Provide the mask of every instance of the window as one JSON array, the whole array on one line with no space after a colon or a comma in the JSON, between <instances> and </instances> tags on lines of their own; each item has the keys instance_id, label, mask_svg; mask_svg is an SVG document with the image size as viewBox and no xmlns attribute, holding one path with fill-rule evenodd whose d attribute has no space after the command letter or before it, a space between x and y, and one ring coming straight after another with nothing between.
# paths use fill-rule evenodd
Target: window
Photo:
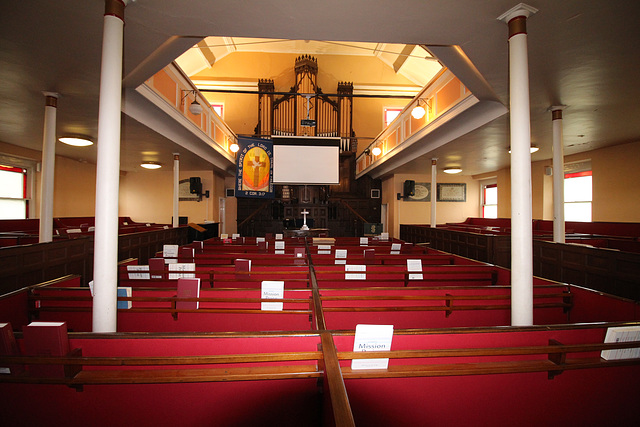
<instances>
[{"instance_id":1,"label":"window","mask_svg":"<svg viewBox=\"0 0 640 427\"><path fill-rule=\"evenodd\" d=\"M24 219L28 218L28 201L26 197L27 193L27 174L26 169L17 167L5 166L0 165L0 219Z\"/></svg>"},{"instance_id":2,"label":"window","mask_svg":"<svg viewBox=\"0 0 640 427\"><path fill-rule=\"evenodd\" d=\"M392 121L399 116L402 111L402 108L385 108L384 111L384 127L387 128Z\"/></svg>"},{"instance_id":3,"label":"window","mask_svg":"<svg viewBox=\"0 0 640 427\"><path fill-rule=\"evenodd\" d=\"M220 118L224 118L223 114L224 112L224 104L211 104L211 106L214 111Z\"/></svg>"},{"instance_id":4,"label":"window","mask_svg":"<svg viewBox=\"0 0 640 427\"><path fill-rule=\"evenodd\" d=\"M493 183L493 184L482 185L482 218L497 218L497 205L498 201L497 196L497 184Z\"/></svg>"},{"instance_id":5,"label":"window","mask_svg":"<svg viewBox=\"0 0 640 427\"><path fill-rule=\"evenodd\" d=\"M566 173L564 181L564 209L565 221L591 222L592 218L592 170L579 172Z\"/></svg>"}]
</instances>

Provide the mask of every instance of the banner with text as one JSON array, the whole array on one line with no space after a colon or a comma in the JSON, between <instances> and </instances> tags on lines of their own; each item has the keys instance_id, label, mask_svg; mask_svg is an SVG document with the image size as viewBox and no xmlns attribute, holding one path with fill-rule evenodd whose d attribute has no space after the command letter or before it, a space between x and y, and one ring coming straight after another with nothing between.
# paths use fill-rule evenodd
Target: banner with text
<instances>
[{"instance_id":1,"label":"banner with text","mask_svg":"<svg viewBox=\"0 0 640 427\"><path fill-rule=\"evenodd\" d=\"M270 139L239 137L238 142L239 148L237 158L237 170L235 192L235 197L274 198L273 171L273 145Z\"/></svg>"}]
</instances>

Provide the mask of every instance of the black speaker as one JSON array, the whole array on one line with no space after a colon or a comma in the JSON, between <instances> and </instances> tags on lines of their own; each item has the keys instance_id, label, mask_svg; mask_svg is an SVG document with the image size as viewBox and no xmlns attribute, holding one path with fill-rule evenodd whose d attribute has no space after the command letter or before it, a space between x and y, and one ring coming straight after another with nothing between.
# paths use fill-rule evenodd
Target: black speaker
<instances>
[{"instance_id":1,"label":"black speaker","mask_svg":"<svg viewBox=\"0 0 640 427\"><path fill-rule=\"evenodd\" d=\"M190 193L192 194L196 194L200 195L202 192L202 187L201 178L199 177L190 177Z\"/></svg>"},{"instance_id":2,"label":"black speaker","mask_svg":"<svg viewBox=\"0 0 640 427\"><path fill-rule=\"evenodd\" d=\"M404 183L404 197L408 197L416 195L415 194L415 181L413 180L405 180Z\"/></svg>"}]
</instances>

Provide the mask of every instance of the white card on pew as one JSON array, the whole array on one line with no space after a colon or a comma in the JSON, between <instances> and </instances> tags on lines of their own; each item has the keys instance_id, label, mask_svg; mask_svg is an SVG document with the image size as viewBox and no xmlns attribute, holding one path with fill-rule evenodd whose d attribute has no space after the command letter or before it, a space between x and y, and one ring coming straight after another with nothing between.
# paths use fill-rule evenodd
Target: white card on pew
<instances>
[{"instance_id":1,"label":"white card on pew","mask_svg":"<svg viewBox=\"0 0 640 427\"><path fill-rule=\"evenodd\" d=\"M91 296L94 297L94 282L93 280L89 282L88 285L90 289Z\"/></svg>"},{"instance_id":2,"label":"white card on pew","mask_svg":"<svg viewBox=\"0 0 640 427\"><path fill-rule=\"evenodd\" d=\"M399 243L392 243L391 248L391 250L396 251L400 251L401 249L401 244Z\"/></svg>"},{"instance_id":3,"label":"white card on pew","mask_svg":"<svg viewBox=\"0 0 640 427\"><path fill-rule=\"evenodd\" d=\"M277 240L276 242L275 240L275 250L284 250L285 248L285 242L281 240Z\"/></svg>"},{"instance_id":4,"label":"white card on pew","mask_svg":"<svg viewBox=\"0 0 640 427\"><path fill-rule=\"evenodd\" d=\"M604 343L632 342L640 340L640 326L630 326L626 327L608 327ZM640 358L640 347L625 349L603 350L601 353L601 357L606 360L629 359L636 358Z\"/></svg>"},{"instance_id":5,"label":"white card on pew","mask_svg":"<svg viewBox=\"0 0 640 427\"><path fill-rule=\"evenodd\" d=\"M366 272L366 265L345 265L345 272ZM350 273L345 273L345 280L366 280L366 273L356 273L358 274Z\"/></svg>"},{"instance_id":6,"label":"white card on pew","mask_svg":"<svg viewBox=\"0 0 640 427\"><path fill-rule=\"evenodd\" d=\"M347 257L347 250L345 249L336 249L335 252L335 258L338 259L346 259Z\"/></svg>"},{"instance_id":7,"label":"white card on pew","mask_svg":"<svg viewBox=\"0 0 640 427\"><path fill-rule=\"evenodd\" d=\"M88 227L87 231L90 232L95 232L95 226L92 226Z\"/></svg>"},{"instance_id":8,"label":"white card on pew","mask_svg":"<svg viewBox=\"0 0 640 427\"><path fill-rule=\"evenodd\" d=\"M220 238L221 240L228 239L228 234L224 233L220 235Z\"/></svg>"},{"instance_id":9,"label":"white card on pew","mask_svg":"<svg viewBox=\"0 0 640 427\"><path fill-rule=\"evenodd\" d=\"M283 250L275 250L275 252L274 253L278 255L284 255L285 253L285 251Z\"/></svg>"},{"instance_id":10,"label":"white card on pew","mask_svg":"<svg viewBox=\"0 0 640 427\"><path fill-rule=\"evenodd\" d=\"M166 258L177 258L178 254L178 250L179 246L177 245L165 245L167 244L163 245L163 257Z\"/></svg>"},{"instance_id":11,"label":"white card on pew","mask_svg":"<svg viewBox=\"0 0 640 427\"><path fill-rule=\"evenodd\" d=\"M423 280L422 267L421 259L407 259L407 271L410 272L421 272L418 274L409 274L409 280Z\"/></svg>"},{"instance_id":12,"label":"white card on pew","mask_svg":"<svg viewBox=\"0 0 640 427\"><path fill-rule=\"evenodd\" d=\"M141 280L150 279L149 269L149 265L127 265L128 278L132 280Z\"/></svg>"},{"instance_id":13,"label":"white card on pew","mask_svg":"<svg viewBox=\"0 0 640 427\"><path fill-rule=\"evenodd\" d=\"M318 245L318 254L331 254L331 245Z\"/></svg>"},{"instance_id":14,"label":"white card on pew","mask_svg":"<svg viewBox=\"0 0 640 427\"><path fill-rule=\"evenodd\" d=\"M278 240L282 240L283 238L283 234L279 233L275 234L275 239Z\"/></svg>"},{"instance_id":15,"label":"white card on pew","mask_svg":"<svg viewBox=\"0 0 640 427\"><path fill-rule=\"evenodd\" d=\"M263 237L256 237L256 243L265 242L265 238Z\"/></svg>"},{"instance_id":16,"label":"white card on pew","mask_svg":"<svg viewBox=\"0 0 640 427\"><path fill-rule=\"evenodd\" d=\"M174 264L178 262L176 258L164 258L165 264Z\"/></svg>"},{"instance_id":17,"label":"white card on pew","mask_svg":"<svg viewBox=\"0 0 640 427\"><path fill-rule=\"evenodd\" d=\"M164 225L163 228L163 229L167 230L165 229L169 229L169 226L168 225Z\"/></svg>"},{"instance_id":18,"label":"white card on pew","mask_svg":"<svg viewBox=\"0 0 640 427\"><path fill-rule=\"evenodd\" d=\"M240 234L239 233L236 233L232 234L232 239L235 239L233 240L240 238Z\"/></svg>"},{"instance_id":19,"label":"white card on pew","mask_svg":"<svg viewBox=\"0 0 640 427\"><path fill-rule=\"evenodd\" d=\"M336 259L335 261L335 265L346 265L347 260L345 259Z\"/></svg>"},{"instance_id":20,"label":"white card on pew","mask_svg":"<svg viewBox=\"0 0 640 427\"><path fill-rule=\"evenodd\" d=\"M353 352L380 351L390 351L393 334L393 325L376 325L356 324ZM373 369L387 369L389 358L380 358L378 359L352 359L351 370Z\"/></svg>"},{"instance_id":21,"label":"white card on pew","mask_svg":"<svg viewBox=\"0 0 640 427\"><path fill-rule=\"evenodd\" d=\"M361 237L360 240L360 246L368 246L369 241L368 237Z\"/></svg>"},{"instance_id":22,"label":"white card on pew","mask_svg":"<svg viewBox=\"0 0 640 427\"><path fill-rule=\"evenodd\" d=\"M261 290L261 299L284 299L284 281L262 281ZM283 302L261 302L261 310L270 311L283 311Z\"/></svg>"},{"instance_id":23,"label":"white card on pew","mask_svg":"<svg viewBox=\"0 0 640 427\"><path fill-rule=\"evenodd\" d=\"M389 233L387 232L382 232L380 236L380 240L384 241L388 241L389 239Z\"/></svg>"},{"instance_id":24,"label":"white card on pew","mask_svg":"<svg viewBox=\"0 0 640 427\"><path fill-rule=\"evenodd\" d=\"M173 263L168 265L168 271L195 271L196 267L196 263ZM195 273L169 273L169 279L190 278L196 278Z\"/></svg>"}]
</instances>

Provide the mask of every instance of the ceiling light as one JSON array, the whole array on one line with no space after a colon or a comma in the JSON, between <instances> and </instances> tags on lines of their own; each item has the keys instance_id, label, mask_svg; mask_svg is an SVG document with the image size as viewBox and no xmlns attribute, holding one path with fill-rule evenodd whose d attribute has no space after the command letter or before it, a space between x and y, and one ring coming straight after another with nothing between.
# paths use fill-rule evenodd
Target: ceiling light
<instances>
[{"instance_id":1,"label":"ceiling light","mask_svg":"<svg viewBox=\"0 0 640 427\"><path fill-rule=\"evenodd\" d=\"M373 148L372 151L371 151L374 156L376 156L380 155L382 151L381 148L376 146L376 147Z\"/></svg>"},{"instance_id":2,"label":"ceiling light","mask_svg":"<svg viewBox=\"0 0 640 427\"><path fill-rule=\"evenodd\" d=\"M67 137L61 137L60 136L59 141L69 145L76 146L80 146L80 147L93 145L93 141L89 139L86 137L73 136L69 136Z\"/></svg>"},{"instance_id":3,"label":"ceiling light","mask_svg":"<svg viewBox=\"0 0 640 427\"><path fill-rule=\"evenodd\" d=\"M456 174L462 172L462 169L458 167L451 167L449 168L445 168L444 171L445 173L450 174Z\"/></svg>"},{"instance_id":4,"label":"ceiling light","mask_svg":"<svg viewBox=\"0 0 640 427\"><path fill-rule=\"evenodd\" d=\"M235 153L239 150L239 145L235 142L233 142L229 147L230 150Z\"/></svg>"},{"instance_id":5,"label":"ceiling light","mask_svg":"<svg viewBox=\"0 0 640 427\"><path fill-rule=\"evenodd\" d=\"M539 151L539 147L538 147L535 145L531 145L530 149L530 153L534 153L538 151ZM510 153L512 152L510 146L508 149L509 154Z\"/></svg>"},{"instance_id":6,"label":"ceiling light","mask_svg":"<svg viewBox=\"0 0 640 427\"><path fill-rule=\"evenodd\" d=\"M158 169L162 167L163 166L159 163L150 161L148 162L142 162L140 166L146 169Z\"/></svg>"}]
</instances>

